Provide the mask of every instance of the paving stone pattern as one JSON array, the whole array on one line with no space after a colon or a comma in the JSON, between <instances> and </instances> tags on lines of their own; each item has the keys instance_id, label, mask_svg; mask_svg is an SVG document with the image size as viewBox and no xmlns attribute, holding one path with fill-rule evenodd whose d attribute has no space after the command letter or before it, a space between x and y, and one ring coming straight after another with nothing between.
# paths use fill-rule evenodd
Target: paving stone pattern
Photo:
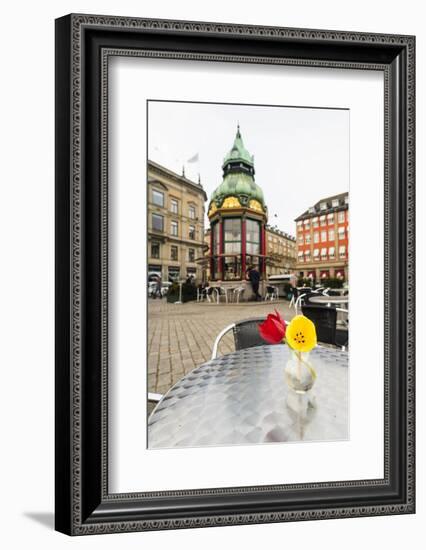
<instances>
[{"instance_id":1,"label":"paving stone pattern","mask_svg":"<svg viewBox=\"0 0 426 550\"><path fill-rule=\"evenodd\" d=\"M148 391L163 394L188 372L210 359L213 345L216 337L223 328L237 320L266 315L277 308L285 320L290 320L294 314L294 309L290 310L286 301L233 304L198 303L194 302L178 305L167 303L165 299L149 299L148 308ZM223 338L219 347L219 355L230 353L235 350L232 332Z\"/></svg>"}]
</instances>

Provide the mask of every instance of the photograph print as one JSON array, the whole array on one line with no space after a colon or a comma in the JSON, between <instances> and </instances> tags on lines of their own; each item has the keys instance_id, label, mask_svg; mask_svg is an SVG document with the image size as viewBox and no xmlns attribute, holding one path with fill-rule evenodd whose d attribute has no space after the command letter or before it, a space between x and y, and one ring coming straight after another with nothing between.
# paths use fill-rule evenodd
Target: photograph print
<instances>
[{"instance_id":1,"label":"photograph print","mask_svg":"<svg viewBox=\"0 0 426 550\"><path fill-rule=\"evenodd\" d=\"M147 102L148 123L147 180L147 272L147 367L148 449L349 441L349 360L350 354L349 321L350 281L349 254L349 109L317 107L205 103L151 100Z\"/></svg>"}]
</instances>

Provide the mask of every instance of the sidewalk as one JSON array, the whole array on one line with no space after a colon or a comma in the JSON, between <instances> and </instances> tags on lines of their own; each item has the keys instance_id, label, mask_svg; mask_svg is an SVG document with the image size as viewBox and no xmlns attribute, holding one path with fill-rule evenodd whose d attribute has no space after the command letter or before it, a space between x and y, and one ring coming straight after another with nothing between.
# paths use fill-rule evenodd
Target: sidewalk
<instances>
[{"instance_id":1,"label":"sidewalk","mask_svg":"<svg viewBox=\"0 0 426 550\"><path fill-rule=\"evenodd\" d=\"M185 304L177 305L167 303L165 299L149 299L148 306L148 391L163 394L184 375L210 358L214 341L221 330L235 321L256 316L265 316L277 308L285 320L290 320L294 315L294 309L290 310L287 301L267 302L249 302L238 304L222 304L189 302ZM219 348L219 354L225 354L234 351L233 337L231 332L223 338Z\"/></svg>"}]
</instances>

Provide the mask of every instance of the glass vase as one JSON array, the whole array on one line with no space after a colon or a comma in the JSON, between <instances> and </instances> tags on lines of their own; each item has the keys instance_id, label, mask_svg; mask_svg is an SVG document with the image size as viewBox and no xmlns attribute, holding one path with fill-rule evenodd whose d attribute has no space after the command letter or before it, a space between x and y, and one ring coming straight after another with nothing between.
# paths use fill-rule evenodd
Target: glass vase
<instances>
[{"instance_id":1,"label":"glass vase","mask_svg":"<svg viewBox=\"0 0 426 550\"><path fill-rule=\"evenodd\" d=\"M305 353L292 350L290 358L287 363L285 369L285 378L288 386L294 391L299 394L304 394L310 390L313 386L317 377L316 371L309 358L309 353Z\"/></svg>"}]
</instances>

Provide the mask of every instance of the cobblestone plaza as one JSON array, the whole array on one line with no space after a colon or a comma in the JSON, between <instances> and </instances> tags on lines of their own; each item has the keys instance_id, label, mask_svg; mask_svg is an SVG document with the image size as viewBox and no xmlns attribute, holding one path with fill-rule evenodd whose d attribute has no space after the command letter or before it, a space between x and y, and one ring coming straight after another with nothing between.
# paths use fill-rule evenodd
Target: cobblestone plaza
<instances>
[{"instance_id":1,"label":"cobblestone plaza","mask_svg":"<svg viewBox=\"0 0 426 550\"><path fill-rule=\"evenodd\" d=\"M185 374L206 361L210 359L214 342L220 331L228 325L236 321L252 317L265 316L277 308L285 320L290 320L294 314L294 309L290 310L287 301L271 302L250 302L235 304L196 302L190 302L183 304L167 303L165 299L149 299L148 307L148 391L163 394ZM223 338L219 347L219 354L225 354L234 351L233 337L231 332Z\"/></svg>"}]
</instances>

